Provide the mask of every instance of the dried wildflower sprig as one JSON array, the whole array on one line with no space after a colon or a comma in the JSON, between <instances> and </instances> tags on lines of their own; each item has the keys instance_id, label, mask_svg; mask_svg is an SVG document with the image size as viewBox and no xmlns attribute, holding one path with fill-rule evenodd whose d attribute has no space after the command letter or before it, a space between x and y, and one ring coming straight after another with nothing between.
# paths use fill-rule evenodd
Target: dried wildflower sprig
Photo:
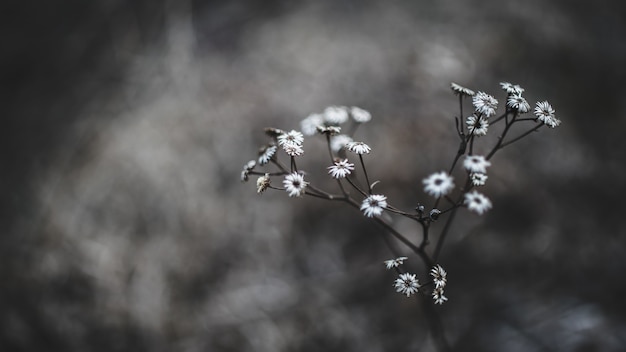
<instances>
[{"instance_id":1,"label":"dried wildflower sprig","mask_svg":"<svg viewBox=\"0 0 626 352\"><path fill-rule=\"evenodd\" d=\"M538 102L533 112L535 117L522 117L530 111L530 106L522 95L525 90L518 85L502 81L500 85L506 93L505 104L500 104L494 96L482 91L475 91L452 82L450 88L459 98L459 114L455 119L455 126L459 141L457 152L447 170L432 173L422 180L424 194L433 198L430 208L425 206L428 202L420 202L414 211L405 211L393 206L386 196L372 190L379 181L372 183L366 166L365 157L371 158L373 148L367 144L353 139L354 133L359 126L371 120L371 113L358 107L330 106L321 113L311 114L300 122L301 131L266 128L266 133L272 140L259 150L258 160L252 160L244 165L241 177L242 181L247 181L250 175L260 175L257 181L257 192L262 193L268 189L284 190L291 197L311 196L332 201L341 201L362 212L364 216L375 222L419 257L433 279L420 286L417 276L400 270L406 256L384 262L388 268L395 268L399 275L394 284L397 291L408 296L419 292L431 295L434 303L441 304L449 299L442 294L447 281L447 274L440 265L435 265L459 208L464 208L482 216L494 206L488 197L473 188L485 185L488 179L487 170L492 164L491 159L498 151L538 130L543 126L555 128L562 122L555 117L555 111L547 101ZM306 172L298 169L296 159L305 155L304 140L319 134L325 138L331 165L326 167L328 175L337 184L338 194L322 189L306 176ZM421 239L415 243L399 232L383 217L384 213L406 217L418 223L421 229ZM503 124L498 138L485 155L474 153L478 140ZM429 249L431 224L445 218L445 222L433 249ZM531 121L536 124L514 137L508 137L514 126ZM469 98L473 111L469 117L464 116L464 98ZM355 172L356 166L344 150L359 157L359 173ZM274 186L271 181L272 177L282 177L282 188ZM282 151L289 159L288 167L281 162L279 156ZM457 166L460 162L465 181L457 183L460 178ZM429 294L424 292L424 287L434 285ZM272 165L276 169L272 171L264 170ZM397 252L388 241L392 252ZM497 113L503 107L504 112ZM360 186L364 181L365 187Z\"/></svg>"}]
</instances>

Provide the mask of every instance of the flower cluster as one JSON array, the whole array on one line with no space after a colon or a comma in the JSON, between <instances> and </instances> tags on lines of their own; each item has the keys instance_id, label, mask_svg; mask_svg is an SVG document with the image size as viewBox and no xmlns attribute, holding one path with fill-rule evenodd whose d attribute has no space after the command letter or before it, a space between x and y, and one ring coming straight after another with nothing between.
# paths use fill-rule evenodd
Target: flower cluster
<instances>
[{"instance_id":1,"label":"flower cluster","mask_svg":"<svg viewBox=\"0 0 626 352\"><path fill-rule=\"evenodd\" d=\"M414 210L402 210L395 206L387 196L378 191L374 193L373 189L380 181L371 182L365 162L375 156L374 148L362 141L353 138L360 125L372 121L372 114L361 107L329 106L320 113L312 113L300 122L300 129L287 131L269 127L265 131L271 140L259 149L257 159L246 162L241 173L241 181L248 181L250 175L258 175L256 186L259 194L271 189L285 191L289 197L310 196L323 199L342 202L360 211L365 218L374 222L419 257L429 272L432 279L422 287L416 274L405 272L401 267L408 257L398 257L384 262L387 269L394 269L399 273L393 284L397 292L409 296L423 292L424 288L432 284L430 293L435 304L442 304L449 299L443 294L447 283L447 273L439 264L435 265L454 216L449 216L462 208L479 215L487 213L493 206L491 200L475 188L488 186L488 169L492 167L492 158L496 152L545 126L556 128L562 123L556 118L554 108L546 101L537 102L534 111L535 117L525 117L532 109L523 95L525 88L504 81L500 85L506 94L503 111L498 113L500 105L496 97L483 91L476 91L451 82L450 89L459 98L460 114L454 120L459 141L458 152L449 168L438 167L440 171L428 173L426 177L416 180L410 193L419 196L420 188L425 195L426 202L417 202ZM308 179L310 174L298 167L298 160L305 153L304 144L306 138L321 138L326 141L330 157L330 166L326 165L327 181L334 187L330 190ZM421 225L421 239L411 240L395 229L389 220L393 216L403 216ZM432 223L443 219L447 222L436 239L434 251L425 251L431 242L429 235ZM479 138L491 133L495 129L500 131L497 139L491 146ZM463 114L464 99L468 99L473 111L470 116ZM271 182L274 177L282 177L282 182ZM513 136L509 136L521 127L522 131Z\"/></svg>"}]
</instances>

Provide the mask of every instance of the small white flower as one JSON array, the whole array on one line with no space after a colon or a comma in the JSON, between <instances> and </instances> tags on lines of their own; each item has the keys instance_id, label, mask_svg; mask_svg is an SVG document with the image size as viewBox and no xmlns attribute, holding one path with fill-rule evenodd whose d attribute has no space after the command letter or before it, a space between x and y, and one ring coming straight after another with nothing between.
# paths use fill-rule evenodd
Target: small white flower
<instances>
[{"instance_id":1,"label":"small white flower","mask_svg":"<svg viewBox=\"0 0 626 352\"><path fill-rule=\"evenodd\" d=\"M371 148L366 144L362 142L353 142L355 141L348 143L346 146L348 150L354 153L359 154L369 154L371 150Z\"/></svg>"},{"instance_id":2,"label":"small white flower","mask_svg":"<svg viewBox=\"0 0 626 352\"><path fill-rule=\"evenodd\" d=\"M403 264L403 261L409 259L406 257L400 257L393 259L384 261L384 263L386 267L386 269L390 269L396 267Z\"/></svg>"},{"instance_id":3,"label":"small white flower","mask_svg":"<svg viewBox=\"0 0 626 352\"><path fill-rule=\"evenodd\" d=\"M467 88L460 85L456 83L452 82L450 85L451 88L455 95L461 95L472 96L476 93L472 90Z\"/></svg>"},{"instance_id":4,"label":"small white flower","mask_svg":"<svg viewBox=\"0 0 626 352\"><path fill-rule=\"evenodd\" d=\"M546 100L542 102L537 102L534 110L534 114L536 115L538 120L551 127L554 128L560 125L561 121L555 117L555 111L552 107Z\"/></svg>"},{"instance_id":5,"label":"small white flower","mask_svg":"<svg viewBox=\"0 0 626 352\"><path fill-rule=\"evenodd\" d=\"M351 173L352 170L354 170L354 164L348 162L348 158L343 160L337 160L335 161L333 166L328 167L329 171L328 171L332 176L332 177L337 179L342 178L344 178Z\"/></svg>"},{"instance_id":6,"label":"small white flower","mask_svg":"<svg viewBox=\"0 0 626 352\"><path fill-rule=\"evenodd\" d=\"M250 171L252 171L256 165L256 161L254 160L249 160L243 167L243 169L241 173L241 177L240 178L241 182L247 182L249 179L249 175Z\"/></svg>"},{"instance_id":7,"label":"small white flower","mask_svg":"<svg viewBox=\"0 0 626 352\"><path fill-rule=\"evenodd\" d=\"M425 187L425 192L432 196L436 197L440 197L445 195L449 193L454 187L453 178L444 171L432 174L428 177L422 180Z\"/></svg>"},{"instance_id":8,"label":"small white flower","mask_svg":"<svg viewBox=\"0 0 626 352\"><path fill-rule=\"evenodd\" d=\"M376 195L371 195L364 199L360 208L364 213L364 215L368 217L372 217L375 215L381 215L383 210L387 206L386 197L387 196L381 195L374 194Z\"/></svg>"},{"instance_id":9,"label":"small white flower","mask_svg":"<svg viewBox=\"0 0 626 352\"><path fill-rule=\"evenodd\" d=\"M334 125L343 124L349 119L349 115L346 106L328 106L324 111L324 119L326 123Z\"/></svg>"},{"instance_id":10,"label":"small white flower","mask_svg":"<svg viewBox=\"0 0 626 352\"><path fill-rule=\"evenodd\" d=\"M371 120L371 114L367 111L361 108L352 106L350 110L350 113L354 121L358 123L365 123Z\"/></svg>"},{"instance_id":11,"label":"small white flower","mask_svg":"<svg viewBox=\"0 0 626 352\"><path fill-rule=\"evenodd\" d=\"M496 112L498 101L492 96L484 92L480 91L474 95L472 99L475 108L477 112L487 117L493 116Z\"/></svg>"},{"instance_id":12,"label":"small white flower","mask_svg":"<svg viewBox=\"0 0 626 352\"><path fill-rule=\"evenodd\" d=\"M318 114L314 113L315 114L311 114L301 121L300 124L302 133L306 136L311 136L315 135L318 126L323 125L324 121L324 118L322 114Z\"/></svg>"},{"instance_id":13,"label":"small white flower","mask_svg":"<svg viewBox=\"0 0 626 352\"><path fill-rule=\"evenodd\" d=\"M257 181L257 193L263 193L270 185L270 178L268 173L265 174L265 175L258 178Z\"/></svg>"},{"instance_id":14,"label":"small white flower","mask_svg":"<svg viewBox=\"0 0 626 352\"><path fill-rule=\"evenodd\" d=\"M435 303L440 305L444 303L444 302L448 300L449 299L442 294L444 293L443 288L441 288L438 287L433 290L432 295L433 299Z\"/></svg>"},{"instance_id":15,"label":"small white flower","mask_svg":"<svg viewBox=\"0 0 626 352\"><path fill-rule=\"evenodd\" d=\"M488 120L483 117L479 117L475 115L472 115L467 118L466 123L467 124L469 133L473 134L477 136L483 136L487 134L488 129L489 125Z\"/></svg>"},{"instance_id":16,"label":"small white flower","mask_svg":"<svg viewBox=\"0 0 626 352\"><path fill-rule=\"evenodd\" d=\"M417 293L420 286L417 279L415 274L404 273L399 275L399 276L395 281L394 285L397 292L404 294L408 297L412 294Z\"/></svg>"},{"instance_id":17,"label":"small white flower","mask_svg":"<svg viewBox=\"0 0 626 352\"><path fill-rule=\"evenodd\" d=\"M282 145L284 151L289 155L293 157L302 155L304 152L303 148L299 145L288 143L286 143Z\"/></svg>"},{"instance_id":18,"label":"small white flower","mask_svg":"<svg viewBox=\"0 0 626 352\"><path fill-rule=\"evenodd\" d=\"M476 191L472 191L471 193L467 193L463 196L465 197L464 202L467 206L469 210L474 211L480 215L481 215L492 207L492 203L488 198L481 194Z\"/></svg>"},{"instance_id":19,"label":"small white flower","mask_svg":"<svg viewBox=\"0 0 626 352\"><path fill-rule=\"evenodd\" d=\"M485 159L485 157L480 155L469 155L465 157L463 164L465 169L472 173L479 173L486 174L486 168L490 166L491 162Z\"/></svg>"},{"instance_id":20,"label":"small white flower","mask_svg":"<svg viewBox=\"0 0 626 352\"><path fill-rule=\"evenodd\" d=\"M278 139L278 143L279 145L284 147L285 144L291 144L299 146L301 146L304 140L304 137L302 133L298 131L292 130L289 132L280 134L277 138Z\"/></svg>"},{"instance_id":21,"label":"small white flower","mask_svg":"<svg viewBox=\"0 0 626 352\"><path fill-rule=\"evenodd\" d=\"M344 148L347 144L352 142L353 140L352 138L347 135L340 135L332 136L330 143L331 150L336 153L337 152Z\"/></svg>"},{"instance_id":22,"label":"small white flower","mask_svg":"<svg viewBox=\"0 0 626 352\"><path fill-rule=\"evenodd\" d=\"M488 178L488 176L486 174L482 173L470 173L470 177L471 181L474 186L481 186L485 185L486 181Z\"/></svg>"},{"instance_id":23,"label":"small white flower","mask_svg":"<svg viewBox=\"0 0 626 352\"><path fill-rule=\"evenodd\" d=\"M317 128L317 132L321 134L327 134L331 136L334 136L339 134L341 130L342 129L338 126L332 126L318 125Z\"/></svg>"},{"instance_id":24,"label":"small white flower","mask_svg":"<svg viewBox=\"0 0 626 352\"><path fill-rule=\"evenodd\" d=\"M430 273L436 286L436 288L441 288L442 290L445 286L447 282L447 272L439 265L437 265L432 268Z\"/></svg>"},{"instance_id":25,"label":"small white flower","mask_svg":"<svg viewBox=\"0 0 626 352\"><path fill-rule=\"evenodd\" d=\"M526 100L525 98L524 98L520 95L513 95L509 95L509 96L507 100L507 106L518 111L520 113L526 113L530 110L530 106Z\"/></svg>"},{"instance_id":26,"label":"small white flower","mask_svg":"<svg viewBox=\"0 0 626 352\"><path fill-rule=\"evenodd\" d=\"M283 184L285 189L289 194L290 197L295 197L293 196L299 197L305 194L306 186L309 184L304 179L302 175L296 172L286 175Z\"/></svg>"},{"instance_id":27,"label":"small white flower","mask_svg":"<svg viewBox=\"0 0 626 352\"><path fill-rule=\"evenodd\" d=\"M501 82L500 84L503 90L504 89L508 94L513 95L521 95L525 90L520 86L516 84L515 85L508 82Z\"/></svg>"},{"instance_id":28,"label":"small white flower","mask_svg":"<svg viewBox=\"0 0 626 352\"><path fill-rule=\"evenodd\" d=\"M265 146L261 149L259 153L260 153L258 160L259 165L264 165L268 163L272 158L275 154L277 150L277 146L275 145L268 145L270 146Z\"/></svg>"}]
</instances>

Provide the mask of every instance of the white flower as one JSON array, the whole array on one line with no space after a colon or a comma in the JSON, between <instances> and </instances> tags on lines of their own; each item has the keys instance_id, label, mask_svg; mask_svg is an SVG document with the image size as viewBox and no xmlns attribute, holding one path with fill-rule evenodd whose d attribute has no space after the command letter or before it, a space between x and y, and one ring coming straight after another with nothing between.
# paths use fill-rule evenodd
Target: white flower
<instances>
[{"instance_id":1,"label":"white flower","mask_svg":"<svg viewBox=\"0 0 626 352\"><path fill-rule=\"evenodd\" d=\"M265 191L270 185L270 178L268 173L265 174L265 175L258 178L257 181L257 193L261 193Z\"/></svg>"},{"instance_id":2,"label":"white flower","mask_svg":"<svg viewBox=\"0 0 626 352\"><path fill-rule=\"evenodd\" d=\"M403 264L403 261L409 259L406 257L400 257L393 259L384 261L384 265L385 264L387 269L390 269L398 266Z\"/></svg>"},{"instance_id":3,"label":"white flower","mask_svg":"<svg viewBox=\"0 0 626 352\"><path fill-rule=\"evenodd\" d=\"M430 273L436 286L436 288L444 288L447 282L447 272L439 265L437 265L432 268Z\"/></svg>"},{"instance_id":4,"label":"white flower","mask_svg":"<svg viewBox=\"0 0 626 352\"><path fill-rule=\"evenodd\" d=\"M371 195L364 199L360 208L364 212L365 216L369 217L373 217L375 215L381 215L383 210L387 206L386 197L387 196L381 195L374 194L376 195Z\"/></svg>"},{"instance_id":5,"label":"white flower","mask_svg":"<svg viewBox=\"0 0 626 352\"><path fill-rule=\"evenodd\" d=\"M337 135L340 133L341 129L339 126L332 126L318 125L316 129L318 133L323 134L327 134L332 136Z\"/></svg>"},{"instance_id":6,"label":"white flower","mask_svg":"<svg viewBox=\"0 0 626 352\"><path fill-rule=\"evenodd\" d=\"M352 106L350 110L350 113L354 121L358 123L365 123L371 120L371 114L367 111L358 107L357 107Z\"/></svg>"},{"instance_id":7,"label":"white flower","mask_svg":"<svg viewBox=\"0 0 626 352\"><path fill-rule=\"evenodd\" d=\"M249 179L249 173L254 169L256 165L256 161L254 160L249 160L243 167L243 171L242 169L240 180L241 178L241 182L247 182Z\"/></svg>"},{"instance_id":8,"label":"white flower","mask_svg":"<svg viewBox=\"0 0 626 352\"><path fill-rule=\"evenodd\" d=\"M286 175L283 184L285 189L289 194L290 197L295 197L293 196L299 197L305 194L306 186L309 184L304 179L302 175L296 172Z\"/></svg>"},{"instance_id":9,"label":"white flower","mask_svg":"<svg viewBox=\"0 0 626 352\"><path fill-rule=\"evenodd\" d=\"M428 177L422 180L425 187L425 192L432 196L436 197L440 197L445 195L449 193L454 187L453 178L444 171L432 174Z\"/></svg>"},{"instance_id":10,"label":"white flower","mask_svg":"<svg viewBox=\"0 0 626 352\"><path fill-rule=\"evenodd\" d=\"M404 294L408 297L412 294L417 293L420 286L417 279L415 274L404 273L399 275L399 277L395 281L394 285L397 292Z\"/></svg>"},{"instance_id":11,"label":"white flower","mask_svg":"<svg viewBox=\"0 0 626 352\"><path fill-rule=\"evenodd\" d=\"M496 112L498 101L492 96L484 92L480 91L474 95L472 99L475 108L477 112L487 117L493 116Z\"/></svg>"},{"instance_id":12,"label":"white flower","mask_svg":"<svg viewBox=\"0 0 626 352\"><path fill-rule=\"evenodd\" d=\"M480 215L481 215L492 207L492 203L488 198L481 194L476 191L472 191L471 193L467 193L463 196L465 197L464 202L467 206L469 210L474 211Z\"/></svg>"},{"instance_id":13,"label":"white flower","mask_svg":"<svg viewBox=\"0 0 626 352\"><path fill-rule=\"evenodd\" d=\"M282 147L285 152L289 155L293 157L302 155L304 152L303 148L299 145L289 143L285 143Z\"/></svg>"},{"instance_id":14,"label":"white flower","mask_svg":"<svg viewBox=\"0 0 626 352\"><path fill-rule=\"evenodd\" d=\"M555 111L552 107L546 100L542 102L537 102L534 110L534 114L536 115L538 120L551 127L554 128L560 125L561 121L555 117Z\"/></svg>"},{"instance_id":15,"label":"white flower","mask_svg":"<svg viewBox=\"0 0 626 352\"><path fill-rule=\"evenodd\" d=\"M514 85L508 82L501 82L500 84L503 90L504 89L508 94L513 95L521 95L525 90L520 86L516 84Z\"/></svg>"},{"instance_id":16,"label":"white flower","mask_svg":"<svg viewBox=\"0 0 626 352\"><path fill-rule=\"evenodd\" d=\"M443 295L444 291L443 292L443 288L438 287L434 289L432 293L433 300L435 301L435 304L439 304L440 305L444 303L444 302L448 300L448 298Z\"/></svg>"},{"instance_id":17,"label":"white flower","mask_svg":"<svg viewBox=\"0 0 626 352\"><path fill-rule=\"evenodd\" d=\"M316 133L318 125L319 126L324 124L324 118L322 114L311 114L304 119L300 123L302 133L306 136L312 136Z\"/></svg>"},{"instance_id":18,"label":"white flower","mask_svg":"<svg viewBox=\"0 0 626 352\"><path fill-rule=\"evenodd\" d=\"M328 106L324 111L324 120L329 124L336 125L345 123L349 119L349 115L346 107L342 106Z\"/></svg>"},{"instance_id":19,"label":"white flower","mask_svg":"<svg viewBox=\"0 0 626 352\"><path fill-rule=\"evenodd\" d=\"M467 124L469 133L473 134L477 136L483 136L487 133L489 125L488 120L483 117L479 117L475 115L472 115L467 118L466 123Z\"/></svg>"},{"instance_id":20,"label":"white flower","mask_svg":"<svg viewBox=\"0 0 626 352\"><path fill-rule=\"evenodd\" d=\"M333 166L328 167L329 171L328 171L332 176L332 177L337 179L342 178L344 178L351 173L352 170L354 170L354 164L348 162L348 158L343 160L337 160L335 161Z\"/></svg>"},{"instance_id":21,"label":"white flower","mask_svg":"<svg viewBox=\"0 0 626 352\"><path fill-rule=\"evenodd\" d=\"M264 146L260 151L260 155L258 159L259 166L260 165L264 165L268 163L272 158L275 154L277 150L277 146L275 145L271 145L267 146Z\"/></svg>"},{"instance_id":22,"label":"white flower","mask_svg":"<svg viewBox=\"0 0 626 352\"><path fill-rule=\"evenodd\" d=\"M353 139L347 135L337 135L332 137L330 141L330 145L331 149L333 152L337 152L344 148L347 144L353 141Z\"/></svg>"},{"instance_id":23,"label":"white flower","mask_svg":"<svg viewBox=\"0 0 626 352\"><path fill-rule=\"evenodd\" d=\"M526 100L525 98L524 98L520 95L513 95L509 95L509 96L507 100L507 106L518 111L520 113L526 113L530 110L530 106Z\"/></svg>"},{"instance_id":24,"label":"white flower","mask_svg":"<svg viewBox=\"0 0 626 352\"><path fill-rule=\"evenodd\" d=\"M485 185L486 181L488 178L488 176L486 174L482 173L470 173L470 177L471 181L474 186L481 186Z\"/></svg>"},{"instance_id":25,"label":"white flower","mask_svg":"<svg viewBox=\"0 0 626 352\"><path fill-rule=\"evenodd\" d=\"M302 133L294 130L292 130L289 132L280 134L277 138L278 140L278 144L284 148L285 144L290 144L294 145L301 146L304 140L304 137Z\"/></svg>"},{"instance_id":26,"label":"white flower","mask_svg":"<svg viewBox=\"0 0 626 352\"><path fill-rule=\"evenodd\" d=\"M486 160L484 156L478 155L469 155L465 157L463 164L465 169L472 173L481 173L485 174L487 171L485 169L491 165L490 161Z\"/></svg>"},{"instance_id":27,"label":"white flower","mask_svg":"<svg viewBox=\"0 0 626 352\"><path fill-rule=\"evenodd\" d=\"M469 89L458 84L453 82L451 82L450 86L455 95L459 95L459 94L468 96L472 96L476 93L473 90Z\"/></svg>"},{"instance_id":28,"label":"white flower","mask_svg":"<svg viewBox=\"0 0 626 352\"><path fill-rule=\"evenodd\" d=\"M369 154L371 150L371 148L366 144L362 142L353 142L355 141L348 143L346 146L348 150L354 153L359 154Z\"/></svg>"}]
</instances>

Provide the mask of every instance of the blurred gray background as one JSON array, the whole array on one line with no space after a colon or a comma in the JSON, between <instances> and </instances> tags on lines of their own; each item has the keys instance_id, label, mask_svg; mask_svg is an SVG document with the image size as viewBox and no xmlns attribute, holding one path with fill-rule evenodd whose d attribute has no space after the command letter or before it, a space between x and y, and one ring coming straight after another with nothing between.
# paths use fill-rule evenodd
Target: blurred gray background
<instances>
[{"instance_id":1,"label":"blurred gray background","mask_svg":"<svg viewBox=\"0 0 626 352\"><path fill-rule=\"evenodd\" d=\"M2 11L2 132L0 280L0 351L430 351L434 346L418 302L393 292L394 273L385 271L381 261L393 256L372 225L353 209L310 198L290 200L283 191L256 195L254 183L240 184L240 169L266 140L262 127L297 128L299 120L332 104L360 106L372 112L373 120L356 134L374 148L367 161L372 178L383 181L377 188L397 206L408 209L428 199L421 191L421 178L449 166L457 146L452 121L458 110L448 85L451 81L504 98L497 82L508 81L524 86L529 103L549 99L563 123L557 130L544 129L495 155L485 191L495 206L485 217L461 211L440 260L449 275L448 303L438 308L451 348L460 351L625 351L626 347L624 176L626 70L626 21L623 3L618 1L394 1L65 1L57 3L6 2ZM323 145L310 142L312 148L298 166L315 170L326 166ZM417 239L413 224L397 221L399 229ZM408 269L419 271L419 260L410 256Z\"/></svg>"}]
</instances>

